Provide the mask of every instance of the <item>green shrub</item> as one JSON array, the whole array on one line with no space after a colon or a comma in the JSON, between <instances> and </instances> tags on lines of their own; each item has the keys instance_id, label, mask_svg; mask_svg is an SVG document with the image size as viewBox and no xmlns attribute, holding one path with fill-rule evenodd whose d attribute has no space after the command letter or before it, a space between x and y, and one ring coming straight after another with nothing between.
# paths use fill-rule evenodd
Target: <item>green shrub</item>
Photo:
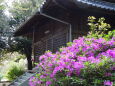
<instances>
[{"instance_id":1,"label":"green shrub","mask_svg":"<svg viewBox=\"0 0 115 86\"><path fill-rule=\"evenodd\" d=\"M109 31L109 30L111 27L111 25L107 23L105 23L105 19L106 18L102 17L98 19L97 20L94 16L90 16L89 18L88 16L88 22L90 23L88 23L90 31L89 32L87 36L89 38L103 38L107 40L111 39L111 38L115 37L115 30Z\"/></svg>"},{"instance_id":2,"label":"green shrub","mask_svg":"<svg viewBox=\"0 0 115 86\"><path fill-rule=\"evenodd\" d=\"M21 68L24 72L27 68L27 61L24 55L18 54L20 53L16 52L10 53L12 52L4 54L4 56L0 58L0 69L3 69L1 70L0 70L0 74L3 76L2 81L8 81L10 80L6 77L8 72L9 72L10 69L11 71L12 65L15 65L19 67L17 68L21 67ZM6 65L7 64L9 65Z\"/></svg>"},{"instance_id":3,"label":"green shrub","mask_svg":"<svg viewBox=\"0 0 115 86\"><path fill-rule=\"evenodd\" d=\"M22 68L21 67L21 66L12 65L8 72L7 72L6 76L8 80L12 81L23 74L24 73L24 69Z\"/></svg>"},{"instance_id":4,"label":"green shrub","mask_svg":"<svg viewBox=\"0 0 115 86\"><path fill-rule=\"evenodd\" d=\"M109 31L108 34L104 34L104 38L107 40L109 40L113 37L115 37L115 30L111 30L113 31Z\"/></svg>"}]
</instances>

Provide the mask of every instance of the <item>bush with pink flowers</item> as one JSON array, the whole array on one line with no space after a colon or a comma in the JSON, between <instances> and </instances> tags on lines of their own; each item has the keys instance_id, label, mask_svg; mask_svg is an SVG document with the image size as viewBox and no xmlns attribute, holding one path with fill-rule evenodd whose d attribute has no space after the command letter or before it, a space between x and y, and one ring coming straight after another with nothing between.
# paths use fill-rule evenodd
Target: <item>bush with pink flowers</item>
<instances>
[{"instance_id":1,"label":"bush with pink flowers","mask_svg":"<svg viewBox=\"0 0 115 86\"><path fill-rule=\"evenodd\" d=\"M51 53L53 52L47 51L43 56L42 54L39 58L39 62L40 61L36 67L40 69L39 73L36 74L36 76L30 78L29 83L30 86L40 86L41 84L47 86L114 86L115 84L114 80L115 80L115 58L115 37L110 38L112 39L106 40L101 36L100 38L96 36L93 37L91 33L88 37L81 37L77 39L76 39L72 42L70 44L69 42L67 47L63 47L59 49L60 50L55 53ZM102 22L104 21L99 20ZM106 27L105 25L104 28ZM92 26L92 23L91 24Z\"/></svg>"},{"instance_id":2,"label":"bush with pink flowers","mask_svg":"<svg viewBox=\"0 0 115 86\"><path fill-rule=\"evenodd\" d=\"M68 45L70 46L66 47L60 48L60 51L53 53L49 51L48 51L43 55L39 57L40 63L36 66L41 69L40 73L36 74L36 76L31 78L29 83L30 85L31 86L36 86L40 84L46 84L46 86L95 86L100 86L104 84L107 84L107 81L113 84L114 78L115 63L114 65L115 57L115 38L113 38L109 41L107 41L101 38L100 39L88 38L83 38L83 37L72 41L74 42ZM111 85L110 85L108 86L113 86Z\"/></svg>"}]
</instances>

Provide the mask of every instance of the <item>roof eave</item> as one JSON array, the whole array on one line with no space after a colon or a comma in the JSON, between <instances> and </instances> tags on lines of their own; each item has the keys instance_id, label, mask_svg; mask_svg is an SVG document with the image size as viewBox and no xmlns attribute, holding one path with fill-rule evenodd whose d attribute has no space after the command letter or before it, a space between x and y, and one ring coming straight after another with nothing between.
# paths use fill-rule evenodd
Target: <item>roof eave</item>
<instances>
[{"instance_id":1,"label":"roof eave","mask_svg":"<svg viewBox=\"0 0 115 86\"><path fill-rule=\"evenodd\" d=\"M95 0L55 0L55 2L62 6L66 8L74 9L74 10L79 8L86 9L91 7L92 9L92 7L103 10L102 12L106 11L115 12L115 3L107 2L108 1L103 1L99 0L101 1ZM73 7L75 8L72 8ZM91 10L91 9L90 8L90 10Z\"/></svg>"}]
</instances>

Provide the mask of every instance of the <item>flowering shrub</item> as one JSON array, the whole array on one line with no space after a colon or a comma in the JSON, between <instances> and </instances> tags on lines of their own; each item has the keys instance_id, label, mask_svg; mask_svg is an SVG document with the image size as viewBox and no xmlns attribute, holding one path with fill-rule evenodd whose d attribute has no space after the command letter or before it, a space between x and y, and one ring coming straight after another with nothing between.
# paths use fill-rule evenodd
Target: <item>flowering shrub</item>
<instances>
[{"instance_id":1,"label":"flowering shrub","mask_svg":"<svg viewBox=\"0 0 115 86\"><path fill-rule=\"evenodd\" d=\"M39 86L40 84L44 84L47 86L102 86L106 85L109 86L113 86L115 77L114 79L115 72L114 74L115 68L115 63L114 65L115 57L115 38L110 39L112 40L107 41L101 38L97 39L93 38L86 38L83 37L76 39L72 42L74 43L69 43L67 47L60 48L59 52L53 53L49 51L48 51L43 55L39 57L40 63L36 66L42 70L34 77L30 77L32 78L29 80L29 85L32 86Z\"/></svg>"}]
</instances>

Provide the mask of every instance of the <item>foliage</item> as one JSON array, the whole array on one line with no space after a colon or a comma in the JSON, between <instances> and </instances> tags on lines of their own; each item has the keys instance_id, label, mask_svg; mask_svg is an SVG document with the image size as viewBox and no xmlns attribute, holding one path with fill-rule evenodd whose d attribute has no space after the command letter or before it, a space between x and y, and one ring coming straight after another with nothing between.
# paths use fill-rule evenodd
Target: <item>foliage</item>
<instances>
[{"instance_id":1,"label":"foliage","mask_svg":"<svg viewBox=\"0 0 115 86\"><path fill-rule=\"evenodd\" d=\"M28 63L28 70L31 70L32 68L32 63L31 59L32 51L32 44L31 40L27 39L28 38L17 37L15 38L12 40L11 39L9 46L10 44L10 48L6 50L9 52L15 52L16 51L20 53L21 54L25 55L27 59Z\"/></svg>"},{"instance_id":2,"label":"foliage","mask_svg":"<svg viewBox=\"0 0 115 86\"><path fill-rule=\"evenodd\" d=\"M17 26L24 22L32 15L37 11L41 4L44 0L13 0L11 4L12 5L9 5L10 1L9 4L7 0L0 0L1 4L0 2L0 15L1 13L0 17L0 54L2 54L2 51L1 50L4 50L4 47L6 51L8 48L8 51L11 50L10 52L15 51L13 52L18 51L22 53L24 48L23 47L21 48L21 45L18 44L20 43L24 45L26 44L30 44L30 42L26 39L22 39L22 40L19 38L14 38L12 33L17 29ZM18 41L19 43L17 43ZM25 44L23 44L24 42ZM20 48L18 48L19 46ZM9 14L11 15L8 15ZM15 44L12 44L13 43Z\"/></svg>"},{"instance_id":3,"label":"foliage","mask_svg":"<svg viewBox=\"0 0 115 86\"><path fill-rule=\"evenodd\" d=\"M107 30L111 28L110 24L105 23L105 18L102 17L97 20L94 16L90 16L89 18L88 16L88 22L90 23L88 23L90 31L89 32L88 37L92 38L90 37L99 38L105 37L104 36L107 31Z\"/></svg>"},{"instance_id":4,"label":"foliage","mask_svg":"<svg viewBox=\"0 0 115 86\"><path fill-rule=\"evenodd\" d=\"M113 31L109 31L108 34L104 34L104 38L107 40L112 39L110 38L115 37L115 30L111 30Z\"/></svg>"},{"instance_id":5,"label":"foliage","mask_svg":"<svg viewBox=\"0 0 115 86\"><path fill-rule=\"evenodd\" d=\"M2 54L2 50L4 50L7 46L7 42L5 33L9 31L8 26L9 26L7 20L8 22L8 18L4 15L3 11L3 7L2 9L1 6L2 6L4 5L0 5L0 49L0 54Z\"/></svg>"},{"instance_id":6,"label":"foliage","mask_svg":"<svg viewBox=\"0 0 115 86\"><path fill-rule=\"evenodd\" d=\"M0 70L0 74L4 77L2 77L2 81L7 81L8 80L6 76L8 71L12 68L12 65L20 66L23 70L27 70L27 61L24 55L19 54L18 52L13 52L15 53L8 53L3 56L0 60L0 69L1 69L3 70ZM8 64L8 65L7 66L7 64Z\"/></svg>"},{"instance_id":7,"label":"foliage","mask_svg":"<svg viewBox=\"0 0 115 86\"><path fill-rule=\"evenodd\" d=\"M6 43L4 41L0 40L0 50L1 52L3 48L4 49L6 47Z\"/></svg>"},{"instance_id":8,"label":"foliage","mask_svg":"<svg viewBox=\"0 0 115 86\"><path fill-rule=\"evenodd\" d=\"M19 52L7 53L5 51L2 53L6 53L1 57L0 61L0 65L4 65L4 61L9 61L9 64L12 60L14 62L18 62L20 61L18 60L25 59L25 56L18 53Z\"/></svg>"},{"instance_id":9,"label":"foliage","mask_svg":"<svg viewBox=\"0 0 115 86\"><path fill-rule=\"evenodd\" d=\"M37 12L39 7L40 7L42 2L44 1L42 0L21 0L17 1L14 1L13 3L13 7L8 8L10 13L12 14L13 18L12 17L9 23L11 27L13 27L19 25L19 24L24 22L32 15L36 12Z\"/></svg>"},{"instance_id":10,"label":"foliage","mask_svg":"<svg viewBox=\"0 0 115 86\"><path fill-rule=\"evenodd\" d=\"M103 18L103 17L98 19L98 20L93 16L92 16L88 17L88 19L89 23L88 23L90 30L88 35L86 36L89 38L93 38L91 37L96 38L103 38L107 40L111 39L111 38L115 37L115 30L109 31L110 27L111 28L110 24L105 23L105 18Z\"/></svg>"},{"instance_id":11,"label":"foliage","mask_svg":"<svg viewBox=\"0 0 115 86\"><path fill-rule=\"evenodd\" d=\"M16 37L11 40L9 46L11 47L7 50L10 52L16 52L16 51L22 54L25 54L25 49L27 48L29 50L28 48L31 48L32 43L31 40L30 40L26 38L18 37ZM31 53L31 52L30 51L30 53Z\"/></svg>"},{"instance_id":12,"label":"foliage","mask_svg":"<svg viewBox=\"0 0 115 86\"><path fill-rule=\"evenodd\" d=\"M104 81L108 80L112 82L114 81L114 70L110 68L114 67L115 55L115 40L114 38L109 41L107 41L101 38L100 39L90 38L83 38L83 37L73 41L72 45L69 45L71 46L61 48L59 52L54 53L47 51L49 52L47 52L39 58L40 62L37 66L37 68L41 68L42 71L34 77L33 76L30 80L30 86L37 84L45 83L46 85L47 86L56 86L54 85L63 86L74 86L72 85L81 86L103 86Z\"/></svg>"},{"instance_id":13,"label":"foliage","mask_svg":"<svg viewBox=\"0 0 115 86\"><path fill-rule=\"evenodd\" d=\"M94 17L89 17L89 21L90 31L87 37L82 37L74 40L74 41L67 44L67 47L63 47L59 49L60 50L55 53L51 53L53 52L48 51L43 55L40 56L39 59L40 62L38 63L37 68L40 68L41 70L36 76L31 78L29 82L30 86L34 86L38 85L43 84L47 86L102 86L104 85L113 86L114 83L115 85L114 78L114 71L115 63L114 65L115 57L115 44L114 31L108 32L108 34L105 34L107 30L111 27L110 25L104 22L106 20L103 18L99 18L98 22L96 24L96 18ZM107 37L108 35L108 39Z\"/></svg>"},{"instance_id":14,"label":"foliage","mask_svg":"<svg viewBox=\"0 0 115 86\"><path fill-rule=\"evenodd\" d=\"M5 9L2 9L2 14L1 12L0 19L0 25L1 23L0 27L2 27L2 31L1 29L0 32L4 33L3 34L2 38L6 39L5 40L5 44L7 45L3 45L6 47L4 48L6 49L2 48L3 52L5 49L7 52L18 52L22 54L26 55L28 63L28 69L31 69L32 68L31 55L32 50L31 45L31 40L26 38L19 38L21 37L17 38L18 37L14 38L12 33L17 29L17 25L18 26L22 23L24 22L32 15L36 12L37 12L40 6L44 0L13 0L11 4L9 6L9 4L8 0L5 1L7 2L4 2L3 7L4 5ZM3 31L5 30L5 27L3 26L7 26L6 29L7 27L7 31ZM2 45L4 44L0 44L1 45L4 46ZM4 39L0 39L1 40L2 40ZM2 8L2 6L0 7ZM4 16L6 17L3 17ZM5 21L6 20L8 21ZM0 37L1 38L1 35ZM0 47L1 49L1 46Z\"/></svg>"},{"instance_id":15,"label":"foliage","mask_svg":"<svg viewBox=\"0 0 115 86\"><path fill-rule=\"evenodd\" d=\"M7 76L8 80L12 81L24 73L24 69L20 66L19 65L15 66L17 65L12 65L8 72L7 73L6 78Z\"/></svg>"}]
</instances>

